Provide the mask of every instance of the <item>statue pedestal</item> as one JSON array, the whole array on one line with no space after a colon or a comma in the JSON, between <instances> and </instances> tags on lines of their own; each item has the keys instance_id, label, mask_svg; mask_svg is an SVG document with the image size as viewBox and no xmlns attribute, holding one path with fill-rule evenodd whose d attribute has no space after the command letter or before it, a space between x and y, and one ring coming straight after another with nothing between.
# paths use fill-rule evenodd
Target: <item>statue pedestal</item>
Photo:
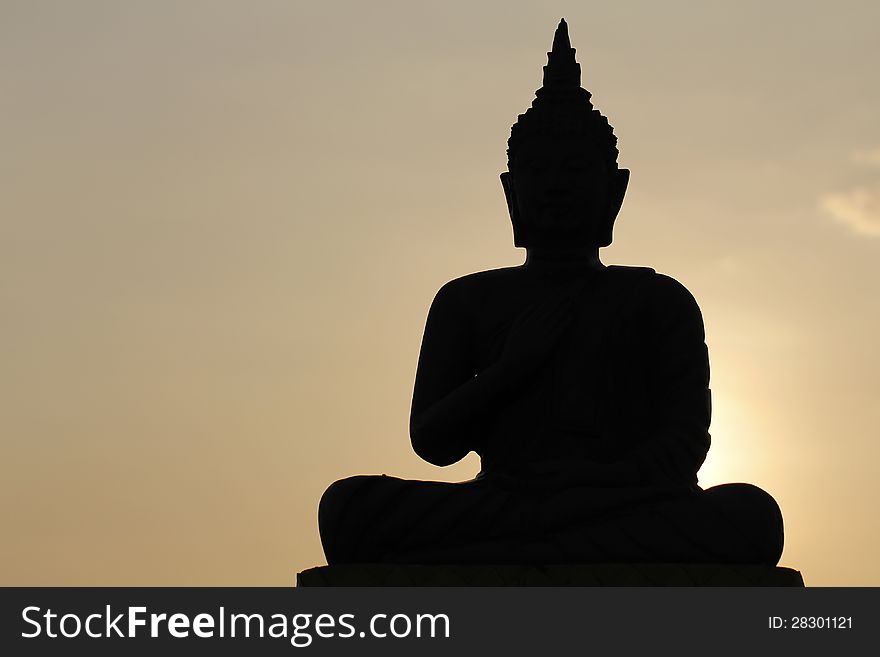
<instances>
[{"instance_id":1,"label":"statue pedestal","mask_svg":"<svg viewBox=\"0 0 880 657\"><path fill-rule=\"evenodd\" d=\"M360 564L316 567L297 573L296 587L375 586L761 586L804 587L804 582L800 572L789 568L753 565L719 564L642 563L626 564L603 564L543 565L431 565Z\"/></svg>"}]
</instances>

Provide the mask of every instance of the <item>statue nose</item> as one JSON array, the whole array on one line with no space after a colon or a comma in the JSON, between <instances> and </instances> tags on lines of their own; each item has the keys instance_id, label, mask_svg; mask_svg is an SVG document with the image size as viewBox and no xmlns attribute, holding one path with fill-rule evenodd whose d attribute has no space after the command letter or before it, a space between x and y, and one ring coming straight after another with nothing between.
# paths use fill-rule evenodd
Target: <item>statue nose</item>
<instances>
[{"instance_id":1,"label":"statue nose","mask_svg":"<svg viewBox=\"0 0 880 657\"><path fill-rule=\"evenodd\" d=\"M565 187L555 186L557 187L548 188L545 193L545 198L550 201L563 201L568 199L571 195L571 190Z\"/></svg>"}]
</instances>

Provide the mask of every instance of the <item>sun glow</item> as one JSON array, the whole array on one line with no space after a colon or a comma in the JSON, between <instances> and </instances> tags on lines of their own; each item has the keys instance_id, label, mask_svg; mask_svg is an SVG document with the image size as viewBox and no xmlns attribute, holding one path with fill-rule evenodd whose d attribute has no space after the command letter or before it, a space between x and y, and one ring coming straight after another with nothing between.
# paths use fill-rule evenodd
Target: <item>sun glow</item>
<instances>
[{"instance_id":1,"label":"sun glow","mask_svg":"<svg viewBox=\"0 0 880 657\"><path fill-rule=\"evenodd\" d=\"M704 489L716 485L744 480L747 476L750 452L741 437L754 435L754 425L747 407L727 395L723 400L713 402L713 415L710 431L712 438L712 443L705 462L698 473L700 486Z\"/></svg>"}]
</instances>

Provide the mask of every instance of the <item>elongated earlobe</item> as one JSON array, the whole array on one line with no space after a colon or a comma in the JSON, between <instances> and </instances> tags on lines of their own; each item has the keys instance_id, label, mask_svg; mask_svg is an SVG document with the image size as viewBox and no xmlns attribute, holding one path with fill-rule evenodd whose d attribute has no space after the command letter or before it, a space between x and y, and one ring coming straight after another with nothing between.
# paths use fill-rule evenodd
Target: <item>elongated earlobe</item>
<instances>
[{"instance_id":1,"label":"elongated earlobe","mask_svg":"<svg viewBox=\"0 0 880 657\"><path fill-rule=\"evenodd\" d=\"M607 247L612 243L613 237L613 227L622 205L630 177L630 170L626 169L618 169L612 178L611 183L611 193L609 203L608 213L605 219L604 225L598 236L598 247Z\"/></svg>"},{"instance_id":2,"label":"elongated earlobe","mask_svg":"<svg viewBox=\"0 0 880 657\"><path fill-rule=\"evenodd\" d=\"M525 246L522 242L522 225L520 219L519 208L512 179L510 172L502 172L500 177L506 200L513 230L514 240L514 246L521 247Z\"/></svg>"},{"instance_id":3,"label":"elongated earlobe","mask_svg":"<svg viewBox=\"0 0 880 657\"><path fill-rule=\"evenodd\" d=\"M618 169L612 178L611 183L611 192L609 206L609 219L613 222L619 213L627 190L631 172L627 169Z\"/></svg>"}]
</instances>

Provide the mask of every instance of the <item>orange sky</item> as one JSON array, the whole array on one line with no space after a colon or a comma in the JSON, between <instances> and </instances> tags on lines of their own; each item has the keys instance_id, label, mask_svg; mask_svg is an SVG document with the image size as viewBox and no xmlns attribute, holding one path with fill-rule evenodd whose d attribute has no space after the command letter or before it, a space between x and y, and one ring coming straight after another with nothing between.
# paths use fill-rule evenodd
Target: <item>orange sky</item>
<instances>
[{"instance_id":1,"label":"orange sky","mask_svg":"<svg viewBox=\"0 0 880 657\"><path fill-rule=\"evenodd\" d=\"M751 481L777 497L787 521L783 564L801 570L810 585L880 585L880 533L876 520L880 369L880 257L880 87L875 85L880 7L876 2L686 2L556 3L464 2L82 2L4 2L0 8L0 97L4 98L0 163L0 401L2 520L6 543L0 583L40 585L286 585L303 569L323 562L314 515L322 491L334 479L361 472L456 481L476 473L476 458L444 470L419 462L406 437L409 403L424 318L434 293L447 280L473 271L522 263L524 252L514 249L499 182L510 125L532 100L559 16L565 16L595 105L608 116L620 139L621 165L633 170L630 189L605 263L649 265L684 282L703 308L713 371L713 445L700 484Z\"/></svg>"}]
</instances>

